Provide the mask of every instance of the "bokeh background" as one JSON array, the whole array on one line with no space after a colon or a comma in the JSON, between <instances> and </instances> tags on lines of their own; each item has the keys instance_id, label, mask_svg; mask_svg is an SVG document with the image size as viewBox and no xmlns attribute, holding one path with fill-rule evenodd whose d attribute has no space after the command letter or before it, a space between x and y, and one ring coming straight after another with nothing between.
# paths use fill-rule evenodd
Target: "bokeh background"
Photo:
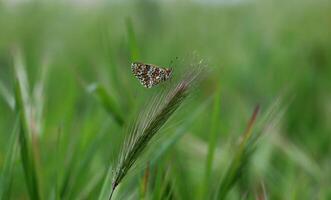
<instances>
[{"instance_id":1,"label":"bokeh background","mask_svg":"<svg viewBox=\"0 0 331 200\"><path fill-rule=\"evenodd\" d=\"M148 189L144 188L145 168L127 177L117 192L116 199L208 199L213 194L233 157L237 144L256 105L260 105L261 114L276 102L282 102L278 108L281 115L274 126L265 132L245 169L227 195L229 199L330 199L331 195L331 92L331 2L326 0L288 0L180 1L0 1L0 163L2 187L9 189L3 199L33 199L29 193L20 155L19 143L15 153L12 143L17 116L14 97L15 73L26 79L23 90L30 101L26 104L29 115L33 150L41 199L98 199L109 166L113 165L126 133L125 125L130 123L142 106L154 92L161 89L163 85L149 90L142 87L130 72L130 62L138 60L163 66L173 65L175 77L180 75L181 69L202 60L209 72L205 79L196 88L191 97L160 133L165 135L160 144L169 144L152 151L154 161L148 169ZM213 149L210 173L206 168L209 149Z\"/></svg>"}]
</instances>

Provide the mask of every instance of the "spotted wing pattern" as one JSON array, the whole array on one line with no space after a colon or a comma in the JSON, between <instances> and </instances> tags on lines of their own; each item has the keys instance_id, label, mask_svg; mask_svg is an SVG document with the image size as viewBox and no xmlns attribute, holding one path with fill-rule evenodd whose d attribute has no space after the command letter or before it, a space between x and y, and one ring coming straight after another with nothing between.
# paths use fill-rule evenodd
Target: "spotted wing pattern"
<instances>
[{"instance_id":1,"label":"spotted wing pattern","mask_svg":"<svg viewBox=\"0 0 331 200\"><path fill-rule=\"evenodd\" d=\"M160 67L150 64L146 64L138 62L134 62L131 66L131 69L133 73L138 79L143 86L147 88L150 88L164 81L168 80L171 76L172 72L172 68L164 68Z\"/></svg>"}]
</instances>

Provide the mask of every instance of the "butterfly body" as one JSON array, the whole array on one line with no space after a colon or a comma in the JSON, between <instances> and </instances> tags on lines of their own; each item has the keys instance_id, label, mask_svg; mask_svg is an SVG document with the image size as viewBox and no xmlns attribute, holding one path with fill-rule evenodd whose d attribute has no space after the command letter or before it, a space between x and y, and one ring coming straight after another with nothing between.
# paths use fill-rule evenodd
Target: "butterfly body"
<instances>
[{"instance_id":1,"label":"butterfly body","mask_svg":"<svg viewBox=\"0 0 331 200\"><path fill-rule=\"evenodd\" d=\"M151 64L147 64L138 62L134 62L131 66L132 73L136 76L142 85L147 88L150 88L158 84L167 80L171 77L172 73L172 68L167 68L159 67L155 65Z\"/></svg>"}]
</instances>

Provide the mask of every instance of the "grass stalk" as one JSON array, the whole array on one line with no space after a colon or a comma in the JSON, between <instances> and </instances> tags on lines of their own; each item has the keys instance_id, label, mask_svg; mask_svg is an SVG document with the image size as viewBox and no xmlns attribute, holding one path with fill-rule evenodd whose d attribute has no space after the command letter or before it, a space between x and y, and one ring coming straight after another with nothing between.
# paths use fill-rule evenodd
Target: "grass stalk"
<instances>
[{"instance_id":1,"label":"grass stalk","mask_svg":"<svg viewBox=\"0 0 331 200\"><path fill-rule=\"evenodd\" d=\"M210 180L210 177L212 173L212 168L214 157L214 153L216 148L217 140L217 135L219 128L220 106L220 99L221 99L220 95L220 91L217 91L215 95L214 100L212 118L210 133L209 140L208 151L206 160L205 173L205 177L204 184L202 187L202 198L206 194Z\"/></svg>"},{"instance_id":2,"label":"grass stalk","mask_svg":"<svg viewBox=\"0 0 331 200\"><path fill-rule=\"evenodd\" d=\"M127 18L126 20L126 24L128 37L128 42L130 50L130 58L131 62L133 62L139 60L139 50L138 45L136 39L135 33L132 22L131 18Z\"/></svg>"},{"instance_id":3,"label":"grass stalk","mask_svg":"<svg viewBox=\"0 0 331 200\"><path fill-rule=\"evenodd\" d=\"M33 199L37 200L41 198L39 189L37 173L33 150L31 144L32 144L31 135L29 130L25 112L26 109L24 103L22 96L21 86L20 85L19 80L17 77L15 84L16 104L16 109L18 114L19 112L20 122L19 139L21 155L22 163L28 189L29 193L31 199Z\"/></svg>"},{"instance_id":4,"label":"grass stalk","mask_svg":"<svg viewBox=\"0 0 331 200\"><path fill-rule=\"evenodd\" d=\"M89 86L88 90L95 95L101 104L110 116L112 116L114 120L119 124L117 125L123 126L124 124L124 119L121 113L120 105L117 102L113 96L109 95L104 87L98 84L94 84Z\"/></svg>"},{"instance_id":5,"label":"grass stalk","mask_svg":"<svg viewBox=\"0 0 331 200\"><path fill-rule=\"evenodd\" d=\"M6 102L10 108L10 109L14 110L15 104L15 100L11 93L10 93L2 82L0 82L0 94Z\"/></svg>"},{"instance_id":6,"label":"grass stalk","mask_svg":"<svg viewBox=\"0 0 331 200\"><path fill-rule=\"evenodd\" d=\"M8 149L2 170L2 171L0 179L0 200L10 199L10 193L12 182L13 174L13 170L17 152L18 148L17 140L18 138L18 127L19 123L18 122L18 117L17 117L9 142Z\"/></svg>"},{"instance_id":7,"label":"grass stalk","mask_svg":"<svg viewBox=\"0 0 331 200\"><path fill-rule=\"evenodd\" d=\"M135 124L134 124L128 139L125 142L122 148L122 153L119 159L118 165L115 169L113 179L111 191L109 198L111 200L113 193L119 184L129 171L135 163L138 158L146 148L152 139L164 125L173 114L179 107L183 102L189 94L189 90L192 86L193 80L194 82L199 74L200 73L196 72L190 74L182 79L175 87L160 95L157 95L146 110L148 111L142 113Z\"/></svg>"},{"instance_id":8,"label":"grass stalk","mask_svg":"<svg viewBox=\"0 0 331 200\"><path fill-rule=\"evenodd\" d=\"M253 147L253 143L249 142L250 138L251 140L253 126L256 120L256 118L259 112L259 106L256 106L256 107L249 121L245 131L242 139L232 161L229 166L222 180L217 193L216 194L216 199L225 199L228 193L234 185L241 175L244 167L247 163L251 155Z\"/></svg>"}]
</instances>

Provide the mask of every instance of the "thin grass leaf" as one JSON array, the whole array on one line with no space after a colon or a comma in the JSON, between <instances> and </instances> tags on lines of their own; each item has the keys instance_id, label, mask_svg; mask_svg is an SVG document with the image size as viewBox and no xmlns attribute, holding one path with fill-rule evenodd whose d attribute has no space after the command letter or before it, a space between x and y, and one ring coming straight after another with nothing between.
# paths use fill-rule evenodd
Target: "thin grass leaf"
<instances>
[{"instance_id":1,"label":"thin grass leaf","mask_svg":"<svg viewBox=\"0 0 331 200\"><path fill-rule=\"evenodd\" d=\"M140 182L140 198L141 200L148 199L147 196L148 192L148 188L150 176L150 164L148 163L144 173L144 175Z\"/></svg>"},{"instance_id":2,"label":"thin grass leaf","mask_svg":"<svg viewBox=\"0 0 331 200\"><path fill-rule=\"evenodd\" d=\"M124 122L124 117L123 119L122 113L120 107L115 99L110 95L109 95L104 87L97 84L93 84L88 87L88 91L94 94L96 94L95 95L101 104L105 109L108 113L110 115L111 115L120 126L123 126Z\"/></svg>"},{"instance_id":3,"label":"thin grass leaf","mask_svg":"<svg viewBox=\"0 0 331 200\"><path fill-rule=\"evenodd\" d=\"M128 42L130 50L130 58L131 62L133 62L139 60L139 49L137 43L135 34L131 19L129 18L127 18L126 23L128 38Z\"/></svg>"},{"instance_id":4,"label":"thin grass leaf","mask_svg":"<svg viewBox=\"0 0 331 200\"><path fill-rule=\"evenodd\" d=\"M132 128L130 131L129 137L124 143L122 147L122 152L117 165L115 169L113 178L112 187L109 198L110 200L114 191L118 185L126 175L131 168L135 163L138 158L146 148L151 140L158 132L164 125L172 115L179 107L181 105L188 95L193 83L197 78L199 74L193 70L191 74L182 79L175 87L161 94L155 96L155 98L151 101L138 118L136 123L134 123Z\"/></svg>"},{"instance_id":5,"label":"thin grass leaf","mask_svg":"<svg viewBox=\"0 0 331 200\"><path fill-rule=\"evenodd\" d=\"M14 70L20 85L21 89L22 102L23 102L27 109L28 110L30 110L30 99L29 95L30 87L26 70L26 66L24 65L22 52L18 48L14 48L16 49L13 49L13 54Z\"/></svg>"},{"instance_id":6,"label":"thin grass leaf","mask_svg":"<svg viewBox=\"0 0 331 200\"><path fill-rule=\"evenodd\" d=\"M121 88L121 79L119 78L118 67L115 61L114 56L113 47L112 49L113 41L110 39L112 38L111 29L109 26L105 17L100 18L100 24L99 28L101 44L104 53L107 60L106 60L108 64L107 70L108 68L111 72L109 74L111 78L110 78L113 91L117 92L119 92L114 89L116 88Z\"/></svg>"},{"instance_id":7,"label":"thin grass leaf","mask_svg":"<svg viewBox=\"0 0 331 200\"><path fill-rule=\"evenodd\" d=\"M322 171L320 167L312 157L301 147L301 148L297 145L280 135L273 135L272 139L272 143L282 151L286 154L287 157L303 169L309 174L316 179L316 181L320 180L322 177Z\"/></svg>"},{"instance_id":8,"label":"thin grass leaf","mask_svg":"<svg viewBox=\"0 0 331 200\"><path fill-rule=\"evenodd\" d=\"M41 198L40 194L38 182L37 172L32 146L31 135L29 130L25 112L26 110L22 95L22 92L20 80L16 77L15 87L16 101L16 105L17 113L19 113L20 121L19 137L21 156L23 168L28 189L29 193L31 199L35 199L37 200Z\"/></svg>"},{"instance_id":9,"label":"thin grass leaf","mask_svg":"<svg viewBox=\"0 0 331 200\"><path fill-rule=\"evenodd\" d=\"M212 120L211 125L209 140L208 151L206 160L205 175L205 179L204 183L202 187L202 197L204 196L208 189L208 184L210 181L210 177L212 173L212 168L214 156L215 148L216 150L217 139L217 135L219 128L220 108L220 96L221 96L219 91L217 91L215 97L213 107L213 111L211 119Z\"/></svg>"},{"instance_id":10,"label":"thin grass leaf","mask_svg":"<svg viewBox=\"0 0 331 200\"><path fill-rule=\"evenodd\" d=\"M60 181L61 162L60 161L61 159L60 152L62 132L62 128L63 127L59 126L57 131L56 140L55 154L54 155L56 161L54 168L54 180L52 188L48 199L53 200L60 200L60 189L59 185Z\"/></svg>"},{"instance_id":11,"label":"thin grass leaf","mask_svg":"<svg viewBox=\"0 0 331 200\"><path fill-rule=\"evenodd\" d=\"M26 121L27 128L30 128L31 123L31 107L30 96L29 94L30 88L27 75L26 68L23 61L23 57L22 53L19 48L14 48L13 51L14 72L15 72L17 86L19 86L20 90L19 90L22 103L21 103L24 108L24 117ZM17 94L15 94L15 101L17 101ZM19 101L14 103L19 104Z\"/></svg>"},{"instance_id":12,"label":"thin grass leaf","mask_svg":"<svg viewBox=\"0 0 331 200\"><path fill-rule=\"evenodd\" d=\"M112 184L112 180L111 178L113 174L112 167L108 167L110 168L106 171L106 176L104 176L105 178L103 183L102 188L99 195L98 200L104 200L108 198L109 196L109 188L111 188Z\"/></svg>"},{"instance_id":13,"label":"thin grass leaf","mask_svg":"<svg viewBox=\"0 0 331 200\"><path fill-rule=\"evenodd\" d=\"M228 193L234 185L240 178L244 168L248 163L257 147L258 142L261 137L263 132L267 132L273 129L279 122L285 111L284 105L282 105L282 98L278 98L270 107L256 124L255 123L259 109L258 105L255 109L249 121L245 131L238 146L238 150L236 151L232 161L231 162L221 181L221 183L218 188L218 190L215 194L215 199L225 199ZM253 130L253 125L256 127Z\"/></svg>"},{"instance_id":14,"label":"thin grass leaf","mask_svg":"<svg viewBox=\"0 0 331 200\"><path fill-rule=\"evenodd\" d=\"M156 166L153 174L155 177L155 182L154 182L152 190L153 190L152 197L152 199L158 200L161 199L162 193L162 188L163 184L162 184L164 180L164 165L159 165L161 166Z\"/></svg>"},{"instance_id":15,"label":"thin grass leaf","mask_svg":"<svg viewBox=\"0 0 331 200\"><path fill-rule=\"evenodd\" d=\"M240 143L232 161L227 170L222 180L217 193L216 194L216 198L214 199L225 199L228 193L239 178L245 165L246 165L252 153L253 147L252 143L248 143L251 138L253 125L254 125L257 115L259 111L259 106L257 106L254 111L249 121L246 129L243 135L243 137L241 143Z\"/></svg>"},{"instance_id":16,"label":"thin grass leaf","mask_svg":"<svg viewBox=\"0 0 331 200\"><path fill-rule=\"evenodd\" d=\"M258 189L257 194L255 194L255 199L260 200L268 200L268 197L267 192L265 186L265 184L261 181L260 185Z\"/></svg>"},{"instance_id":17,"label":"thin grass leaf","mask_svg":"<svg viewBox=\"0 0 331 200\"><path fill-rule=\"evenodd\" d=\"M37 139L32 133L32 127L34 122L32 112L33 108L31 104L31 99L29 93L29 84L26 71L26 68L23 61L23 57L22 53L19 48L13 48L13 55L15 78L15 108L17 113L19 113L20 124L19 135L19 140L23 169L25 176L25 178L29 193L31 199L37 199L37 200L41 198L40 187L38 183L38 175L36 155L38 155L37 143Z\"/></svg>"},{"instance_id":18,"label":"thin grass leaf","mask_svg":"<svg viewBox=\"0 0 331 200\"><path fill-rule=\"evenodd\" d=\"M2 97L3 97L5 101L12 110L14 110L15 106L15 100L12 94L10 94L10 93L2 82L0 82L0 93Z\"/></svg>"},{"instance_id":19,"label":"thin grass leaf","mask_svg":"<svg viewBox=\"0 0 331 200\"><path fill-rule=\"evenodd\" d=\"M55 157L58 162L56 162L55 172L55 180L53 192L54 194L54 198L49 198L51 199L60 200L60 189L59 185L60 181L60 172L61 167L60 163L62 162L58 161L61 159L60 154L61 139L62 133L62 129L63 128L59 127L57 132L56 143Z\"/></svg>"},{"instance_id":20,"label":"thin grass leaf","mask_svg":"<svg viewBox=\"0 0 331 200\"><path fill-rule=\"evenodd\" d=\"M33 120L32 133L35 134L42 134L43 126L43 118L44 120L43 114L45 98L44 94L45 86L49 69L49 62L47 58L44 58L44 60L41 66L40 78L38 80L35 84L33 90L32 97L31 97L33 112L32 111L33 116Z\"/></svg>"},{"instance_id":21,"label":"thin grass leaf","mask_svg":"<svg viewBox=\"0 0 331 200\"><path fill-rule=\"evenodd\" d=\"M156 169L154 174L155 178L155 182L153 185L155 186L151 189L153 190L152 197L152 199L159 200L163 199L167 199L169 198L168 196L172 194L171 190L169 193L169 185L171 185L169 175L169 171L167 165L158 165Z\"/></svg>"},{"instance_id":22,"label":"thin grass leaf","mask_svg":"<svg viewBox=\"0 0 331 200\"><path fill-rule=\"evenodd\" d=\"M82 160L81 161L77 161L78 163L78 167L72 172L71 179L72 185L71 183L70 188L67 192L68 199L73 199L77 198L78 199L82 199L78 197L77 196L76 191L80 191L81 186L77 185L83 182L84 179L80 179L82 174L86 172L86 170L90 167L91 161L96 153L94 152L96 151L99 144L95 143L93 143L88 149L86 153L86 157L82 158ZM89 190L97 185L96 183L102 182L102 177L100 173L93 178L94 183L92 185L92 179L85 183L89 186L85 186L85 188L89 188ZM82 191L81 193L77 195L85 196L89 192L85 191L81 195Z\"/></svg>"},{"instance_id":23,"label":"thin grass leaf","mask_svg":"<svg viewBox=\"0 0 331 200\"><path fill-rule=\"evenodd\" d=\"M103 177L104 173L102 172L98 172L100 173L95 174L89 181L86 186L82 188L80 194L77 195L77 199L87 199L91 198L92 194L91 196L92 193L102 181L104 176Z\"/></svg>"},{"instance_id":24,"label":"thin grass leaf","mask_svg":"<svg viewBox=\"0 0 331 200\"><path fill-rule=\"evenodd\" d=\"M0 179L0 200L3 200L10 199L10 193L12 181L14 165L14 160L15 162L18 147L17 143L18 135L18 129L19 123L18 116L15 122L14 127L10 137L7 154L4 163L4 167L3 167Z\"/></svg>"},{"instance_id":25,"label":"thin grass leaf","mask_svg":"<svg viewBox=\"0 0 331 200\"><path fill-rule=\"evenodd\" d=\"M94 184L90 184L91 180L87 180L86 172L91 166L99 148L98 148L103 141L104 136L108 133L107 131L109 119L102 126L99 132L98 131L93 140L85 146L83 143L84 139L79 137L79 141L76 142L80 143L74 146L77 147L73 149L74 153L66 170L64 170L65 174L61 187L61 199L77 199L79 195L84 196L88 194L88 191L82 191L81 187L85 186L84 187L91 191L95 189L94 187L98 184L102 182L101 175L105 175L102 173L94 179ZM85 155L82 158L81 155ZM77 140L76 138L73 140Z\"/></svg>"},{"instance_id":26,"label":"thin grass leaf","mask_svg":"<svg viewBox=\"0 0 331 200\"><path fill-rule=\"evenodd\" d=\"M187 161L188 160L184 159L184 156L179 149L178 151L175 147L174 153L170 155L172 156L170 164L169 162L170 167L169 174L169 179L171 184L171 190L166 193L165 195L170 195L169 193L173 193L171 195L175 197L177 197L174 199L194 199L195 196L198 191L192 191L192 188L194 188L194 184L190 181L190 178L187 169Z\"/></svg>"}]
</instances>

